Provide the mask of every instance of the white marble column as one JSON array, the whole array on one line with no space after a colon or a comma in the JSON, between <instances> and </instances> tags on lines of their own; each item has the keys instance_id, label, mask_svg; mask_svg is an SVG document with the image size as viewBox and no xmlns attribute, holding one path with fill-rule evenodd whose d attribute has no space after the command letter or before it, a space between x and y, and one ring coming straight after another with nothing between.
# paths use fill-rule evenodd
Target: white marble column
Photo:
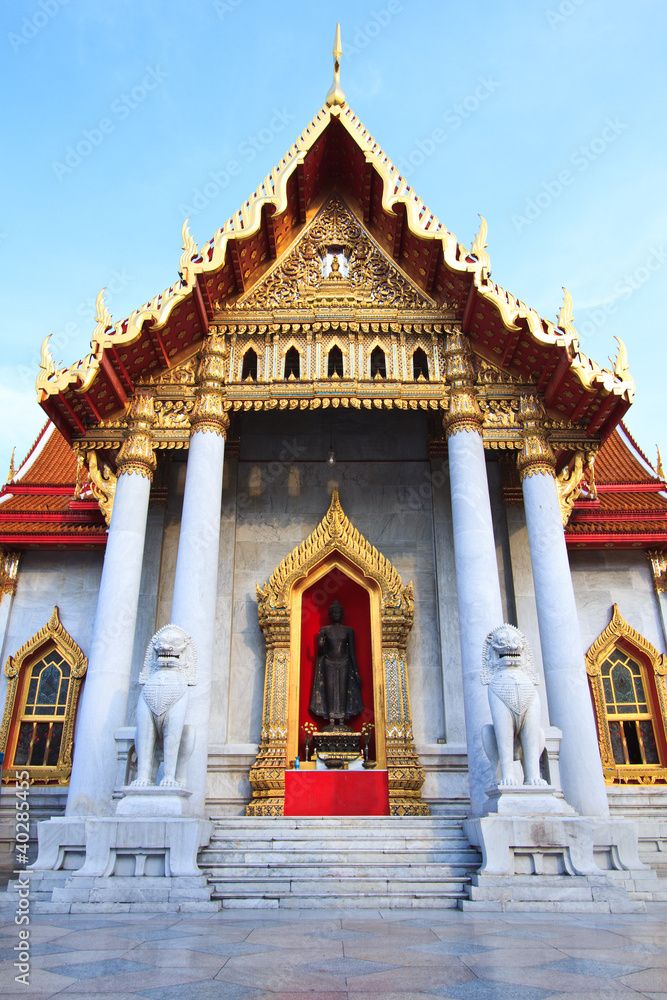
<instances>
[{"instance_id":1,"label":"white marble column","mask_svg":"<svg viewBox=\"0 0 667 1000\"><path fill-rule=\"evenodd\" d=\"M190 689L187 723L195 727L195 744L188 768L187 787L192 793L189 812L196 816L204 816L205 810L212 667L213 663L224 448L228 419L223 409L224 338L214 333L208 339L198 371L197 399L193 413L171 617L173 623L182 627L194 638L197 651L197 684Z\"/></svg>"},{"instance_id":2,"label":"white marble column","mask_svg":"<svg viewBox=\"0 0 667 1000\"><path fill-rule=\"evenodd\" d=\"M102 816L114 813L111 800L116 772L116 730L125 725L150 489L155 462L150 433L154 417L153 398L140 396L131 403L129 433L118 457L118 477L103 567L86 677L78 710L75 738L75 749L66 810L68 816Z\"/></svg>"},{"instance_id":3,"label":"white marble column","mask_svg":"<svg viewBox=\"0 0 667 1000\"><path fill-rule=\"evenodd\" d=\"M563 733L560 749L560 775L565 798L581 815L606 816L609 811L602 770L593 711L580 635L578 618L554 473L555 467L554 457L543 429L541 405L535 397L525 397L521 403L520 418L524 427L524 448L519 459L543 661L550 719Z\"/></svg>"},{"instance_id":4,"label":"white marble column","mask_svg":"<svg viewBox=\"0 0 667 1000\"><path fill-rule=\"evenodd\" d=\"M492 723L488 700L488 688L480 682L484 642L489 632L504 622L481 426L483 421L473 391L473 375L466 338L462 333L448 333L445 356L447 377L451 387L450 408L445 419L448 444L454 549L458 606L471 809L472 816L480 815L486 798L485 791L495 779L482 743L482 727Z\"/></svg>"}]
</instances>

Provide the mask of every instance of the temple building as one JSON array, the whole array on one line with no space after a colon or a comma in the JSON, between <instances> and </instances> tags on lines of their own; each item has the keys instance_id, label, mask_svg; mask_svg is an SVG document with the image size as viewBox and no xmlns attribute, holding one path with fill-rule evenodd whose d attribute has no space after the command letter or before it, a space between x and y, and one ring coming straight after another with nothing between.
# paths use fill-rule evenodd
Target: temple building
<instances>
[{"instance_id":1,"label":"temple building","mask_svg":"<svg viewBox=\"0 0 667 1000\"><path fill-rule=\"evenodd\" d=\"M33 820L41 822L37 873L51 872L53 896L39 883L40 905L56 907L103 898L75 894L77 872L119 887L115 901L133 905L131 880L190 877L213 870L221 842L299 828L306 843L322 826L335 833L336 816L359 815L360 830L410 831L409 838L458 836L464 878L447 899L474 903L475 871L488 871L498 837L513 857L507 879L544 875L592 881L601 869L627 891L626 907L660 896L640 862L658 868L667 833L667 486L622 422L636 392L622 342L612 371L601 367L581 351L569 294L553 322L491 280L485 222L468 248L425 206L347 104L338 79L339 45L334 83L323 106L256 191L204 246L197 246L184 222L178 281L124 319L113 320L100 292L90 354L67 368L56 368L45 341L35 387L47 421L32 449L0 491L3 803L0 824L7 869L15 867L6 795L20 773L29 782ZM540 787L499 785L487 739L492 720L482 667L487 636L505 622L517 627L530 644L541 700ZM141 727L136 707L166 652L151 638L172 623L194 640L196 660L177 694L187 702L176 781L159 785L170 751L144 762L153 784L136 781ZM323 655L354 670L358 690L352 715L317 675ZM220 875L191 900L248 902L250 889ZM516 817L551 815L555 833L539 844ZM591 855L584 864L573 846L575 821L587 824ZM173 701L154 710L157 737L167 733ZM284 904L288 889L262 889L256 897Z\"/></svg>"}]
</instances>

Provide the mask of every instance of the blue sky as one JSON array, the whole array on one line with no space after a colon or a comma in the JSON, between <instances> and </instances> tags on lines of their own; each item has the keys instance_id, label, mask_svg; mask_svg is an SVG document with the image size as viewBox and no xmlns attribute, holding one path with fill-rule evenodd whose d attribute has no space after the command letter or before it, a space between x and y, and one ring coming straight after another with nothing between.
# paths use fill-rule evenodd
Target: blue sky
<instances>
[{"instance_id":1,"label":"blue sky","mask_svg":"<svg viewBox=\"0 0 667 1000\"><path fill-rule=\"evenodd\" d=\"M33 393L41 342L52 333L54 359L68 365L88 353L96 294L104 285L114 321L123 317L176 279L184 217L200 246L242 204L321 106L332 79L332 46L336 20L341 22L343 49L341 76L347 101L432 211L468 246L483 214L489 223L488 246L494 280L554 321L567 285L583 350L603 366L616 350L615 334L625 341L638 393L626 423L653 462L656 441L667 451L664 417L665 359L664 293L667 276L667 134L665 118L667 5L661 0L517 0L389 0L275 4L266 0L0 0L4 137L1 214L0 359L0 464L25 454L44 420ZM243 168L235 177L225 167L235 159Z\"/></svg>"}]
</instances>

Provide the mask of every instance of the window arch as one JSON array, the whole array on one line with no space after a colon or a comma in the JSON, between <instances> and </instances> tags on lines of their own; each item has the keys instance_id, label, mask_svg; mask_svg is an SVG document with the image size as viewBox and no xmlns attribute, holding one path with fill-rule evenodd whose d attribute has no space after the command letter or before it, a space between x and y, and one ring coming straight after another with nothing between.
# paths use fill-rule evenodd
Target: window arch
<instances>
[{"instance_id":1,"label":"window arch","mask_svg":"<svg viewBox=\"0 0 667 1000\"><path fill-rule=\"evenodd\" d=\"M254 349L250 346L243 356L241 379L243 381L250 379L253 381L257 381L258 375L258 358Z\"/></svg>"},{"instance_id":2,"label":"window arch","mask_svg":"<svg viewBox=\"0 0 667 1000\"><path fill-rule=\"evenodd\" d=\"M330 350L328 355L327 372L327 376L330 378L335 375L341 378L344 376L344 367L342 350L335 344Z\"/></svg>"},{"instance_id":3,"label":"window arch","mask_svg":"<svg viewBox=\"0 0 667 1000\"><path fill-rule=\"evenodd\" d=\"M386 366L386 359L385 354L380 346L376 346L371 353L370 360L370 377L375 379L378 375L384 379L387 377Z\"/></svg>"},{"instance_id":4,"label":"window arch","mask_svg":"<svg viewBox=\"0 0 667 1000\"><path fill-rule=\"evenodd\" d=\"M424 381L429 381L429 374L428 359L424 350L418 347L414 352L412 357L413 377L415 381L421 377Z\"/></svg>"},{"instance_id":5,"label":"window arch","mask_svg":"<svg viewBox=\"0 0 667 1000\"><path fill-rule=\"evenodd\" d=\"M610 624L587 652L586 661L596 717L599 744L606 783L639 782L645 784L667 781L667 689L665 678L667 671L667 657L660 653L625 621L619 611L618 606L614 604Z\"/></svg>"},{"instance_id":6,"label":"window arch","mask_svg":"<svg viewBox=\"0 0 667 1000\"><path fill-rule=\"evenodd\" d=\"M295 379L300 379L300 355L296 347L292 346L286 351L284 362L284 377L287 381L291 376Z\"/></svg>"},{"instance_id":7,"label":"window arch","mask_svg":"<svg viewBox=\"0 0 667 1000\"><path fill-rule=\"evenodd\" d=\"M67 785L72 766L74 724L81 684L87 668L87 660L82 651L63 627L56 605L47 624L20 649L14 657L9 657L5 666L5 673L8 679L6 703L0 731L0 750L5 752L3 781L15 781L14 769L28 771L30 783Z\"/></svg>"}]
</instances>

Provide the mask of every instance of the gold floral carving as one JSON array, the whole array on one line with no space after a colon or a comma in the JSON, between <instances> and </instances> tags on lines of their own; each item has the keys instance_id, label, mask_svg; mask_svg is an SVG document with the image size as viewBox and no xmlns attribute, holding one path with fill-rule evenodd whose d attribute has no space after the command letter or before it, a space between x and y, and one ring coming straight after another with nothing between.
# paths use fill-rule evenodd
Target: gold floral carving
<instances>
[{"instance_id":1,"label":"gold floral carving","mask_svg":"<svg viewBox=\"0 0 667 1000\"><path fill-rule=\"evenodd\" d=\"M355 305L360 308L433 309L436 304L406 277L371 237L340 198L336 194L325 205L299 239L293 250L275 266L263 280L235 305L234 309L294 309L311 305L319 298L325 299L330 306ZM328 251L347 259L348 279L333 280L324 276L324 262Z\"/></svg>"},{"instance_id":2,"label":"gold floral carving","mask_svg":"<svg viewBox=\"0 0 667 1000\"><path fill-rule=\"evenodd\" d=\"M585 456L582 451L578 451L575 456L574 465L571 471L566 467L556 478L556 482L563 527L567 526L576 500L580 497L583 491L582 483L585 473Z\"/></svg>"},{"instance_id":3,"label":"gold floral carving","mask_svg":"<svg viewBox=\"0 0 667 1000\"><path fill-rule=\"evenodd\" d=\"M117 461L118 475L127 474L137 474L151 479L156 466L156 460L153 448L151 429L155 419L154 405L152 396L138 395L133 398L128 415L128 429L127 436L120 450Z\"/></svg>"},{"instance_id":4,"label":"gold floral carving","mask_svg":"<svg viewBox=\"0 0 667 1000\"><path fill-rule=\"evenodd\" d=\"M17 586L18 573L20 558L20 553L9 551L0 545L0 598L4 595L15 595Z\"/></svg>"},{"instance_id":5,"label":"gold floral carving","mask_svg":"<svg viewBox=\"0 0 667 1000\"><path fill-rule=\"evenodd\" d=\"M179 272L183 284L188 284L189 271L191 264L196 260L199 255L197 244L191 235L188 226L189 218L184 221L182 228L182 248L183 252L179 262Z\"/></svg>"},{"instance_id":6,"label":"gold floral carving","mask_svg":"<svg viewBox=\"0 0 667 1000\"><path fill-rule=\"evenodd\" d=\"M610 623L590 647L586 655L586 666L591 688L598 732L599 745L604 776L607 784L637 781L643 784L651 784L657 781L663 782L667 780L667 765L620 765L615 763L607 719L606 703L601 673L603 664L615 647L619 646L642 662L654 681L658 703L652 717L655 728L662 727L663 738L667 737L667 656L661 653L623 618L617 604L613 604Z\"/></svg>"},{"instance_id":7,"label":"gold floral carving","mask_svg":"<svg viewBox=\"0 0 667 1000\"><path fill-rule=\"evenodd\" d=\"M555 476L555 460L544 424L544 411L542 401L536 396L529 395L521 397L519 410L519 420L523 428L523 447L518 457L517 464L521 481L534 475L546 475Z\"/></svg>"},{"instance_id":8,"label":"gold floral carving","mask_svg":"<svg viewBox=\"0 0 667 1000\"><path fill-rule=\"evenodd\" d=\"M290 725L289 701L297 687L293 674L299 667L295 651L300 647L293 634L295 592L334 564L329 561L339 556L375 588L377 607L378 677L374 676L374 685L384 703L380 702L376 720L383 719L383 732L378 734L379 745L384 745L389 778L391 815L427 815L428 807L421 799L424 772L415 749L411 721L405 646L414 616L413 585L403 586L399 575L389 561L354 528L342 510L338 493L334 491L329 509L321 523L303 543L285 558L262 587L257 586L258 619L266 640L267 651L262 733L257 759L250 772L253 797L247 808L248 815L282 815L284 803L284 771L289 747L296 744Z\"/></svg>"},{"instance_id":9,"label":"gold floral carving","mask_svg":"<svg viewBox=\"0 0 667 1000\"><path fill-rule=\"evenodd\" d=\"M80 648L61 623L59 616L59 608L55 606L48 622L12 656L8 658L4 670L7 680L7 692L4 712L0 729L0 751L7 752L9 742L15 744L12 728L19 723L27 691L21 692L21 699L17 702L22 670L30 669L36 660L55 648L71 667L71 675L65 712L58 765L46 767L21 767L29 772L30 783L67 785L71 773L76 712L82 681L87 669L88 661ZM3 780L14 783L14 775L8 771ZM7 760L5 766L10 767L13 761ZM8 748L13 752L13 745Z\"/></svg>"},{"instance_id":10,"label":"gold floral carving","mask_svg":"<svg viewBox=\"0 0 667 1000\"><path fill-rule=\"evenodd\" d=\"M482 433L483 420L475 390L475 371L473 361L473 355L467 336L457 329L448 330L445 339L445 378L450 387L449 409L444 419L444 425L447 438L461 431Z\"/></svg>"},{"instance_id":11,"label":"gold floral carving","mask_svg":"<svg viewBox=\"0 0 667 1000\"><path fill-rule=\"evenodd\" d=\"M377 582L381 591L383 639L387 637L404 648L408 633L413 624L414 604L412 584L403 587L400 576L390 562L353 527L340 505L338 492L334 490L329 509L323 520L307 539L282 561L262 588L256 587L259 621L268 642L282 638L280 627L275 633L275 626L289 614L290 593L295 582L306 575L330 553L337 550L361 569L364 574Z\"/></svg>"},{"instance_id":12,"label":"gold floral carving","mask_svg":"<svg viewBox=\"0 0 667 1000\"><path fill-rule=\"evenodd\" d=\"M486 249L487 245L486 241L488 229L486 219L480 215L480 227L471 247L470 251L470 255L475 258L481 267L488 269L490 264L490 259Z\"/></svg>"},{"instance_id":13,"label":"gold floral carving","mask_svg":"<svg viewBox=\"0 0 667 1000\"><path fill-rule=\"evenodd\" d=\"M197 386L194 405L190 422L192 434L198 432L211 432L224 437L230 422L224 407L225 396L224 389L225 359L227 345L224 337L215 330L208 337L202 352L197 371Z\"/></svg>"},{"instance_id":14,"label":"gold floral carving","mask_svg":"<svg viewBox=\"0 0 667 1000\"><path fill-rule=\"evenodd\" d=\"M667 593L667 553L660 550L649 550L647 553L651 566L653 581L656 593Z\"/></svg>"},{"instance_id":15,"label":"gold floral carving","mask_svg":"<svg viewBox=\"0 0 667 1000\"><path fill-rule=\"evenodd\" d=\"M87 451L87 465L91 491L97 502L106 522L107 526L110 524L117 481L117 477L107 463L103 463L102 469L99 469L96 451Z\"/></svg>"}]
</instances>

